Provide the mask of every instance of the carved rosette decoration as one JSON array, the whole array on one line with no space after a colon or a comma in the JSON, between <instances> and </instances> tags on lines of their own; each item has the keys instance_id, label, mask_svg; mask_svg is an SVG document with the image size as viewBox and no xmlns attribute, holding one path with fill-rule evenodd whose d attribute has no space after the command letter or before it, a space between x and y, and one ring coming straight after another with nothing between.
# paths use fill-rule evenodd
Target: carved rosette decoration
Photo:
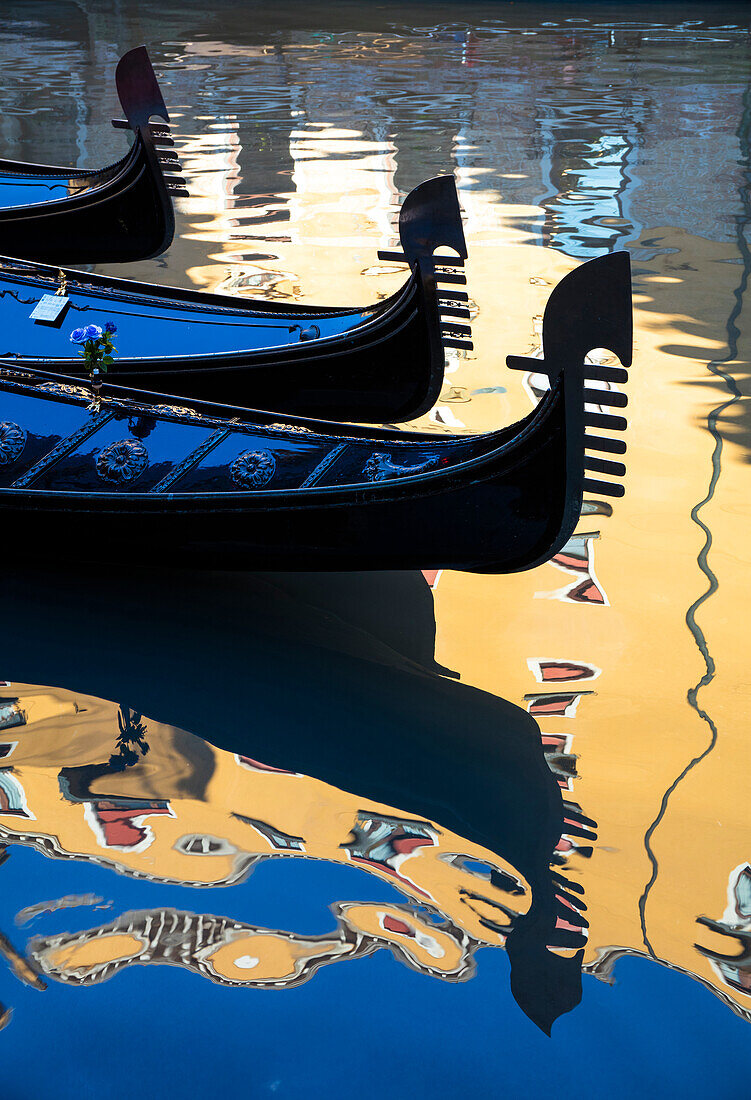
<instances>
[{"instance_id":1,"label":"carved rosette decoration","mask_svg":"<svg viewBox=\"0 0 751 1100\"><path fill-rule=\"evenodd\" d=\"M380 452L375 452L368 459L363 469L363 473L368 481L380 481L390 478L415 474L426 471L434 467L439 460L436 456L431 456L421 463L413 466L406 466L395 463L391 455Z\"/></svg>"},{"instance_id":2,"label":"carved rosette decoration","mask_svg":"<svg viewBox=\"0 0 751 1100\"><path fill-rule=\"evenodd\" d=\"M230 466L230 477L235 484L243 488L258 488L268 483L274 476L276 469L276 460L270 452L263 450L245 452L236 458Z\"/></svg>"},{"instance_id":3,"label":"carved rosette decoration","mask_svg":"<svg viewBox=\"0 0 751 1100\"><path fill-rule=\"evenodd\" d=\"M144 472L149 462L148 451L140 441L132 439L128 439L112 443L103 450L98 457L96 463L97 472L102 479L117 484L123 484L134 480Z\"/></svg>"},{"instance_id":4,"label":"carved rosette decoration","mask_svg":"<svg viewBox=\"0 0 751 1100\"><path fill-rule=\"evenodd\" d=\"M0 425L0 465L8 465L19 458L26 444L27 434L25 429L12 421L2 421Z\"/></svg>"}]
</instances>

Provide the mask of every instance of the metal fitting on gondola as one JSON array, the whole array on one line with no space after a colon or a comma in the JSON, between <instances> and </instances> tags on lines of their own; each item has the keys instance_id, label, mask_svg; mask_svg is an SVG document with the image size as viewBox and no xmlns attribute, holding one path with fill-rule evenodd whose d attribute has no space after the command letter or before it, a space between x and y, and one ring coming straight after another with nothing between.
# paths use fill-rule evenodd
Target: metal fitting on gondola
<instances>
[{"instance_id":1,"label":"metal fitting on gondola","mask_svg":"<svg viewBox=\"0 0 751 1100\"><path fill-rule=\"evenodd\" d=\"M90 386L92 395L92 399L88 407L95 415L101 411L103 400L101 392L102 388L102 382L101 373L98 367L94 367L91 372L90 381Z\"/></svg>"}]
</instances>

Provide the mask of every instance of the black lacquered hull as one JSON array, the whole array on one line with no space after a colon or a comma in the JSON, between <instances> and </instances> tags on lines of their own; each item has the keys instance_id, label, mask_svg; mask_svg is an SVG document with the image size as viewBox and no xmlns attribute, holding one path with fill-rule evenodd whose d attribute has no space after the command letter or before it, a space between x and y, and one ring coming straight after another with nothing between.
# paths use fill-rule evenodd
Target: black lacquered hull
<instances>
[{"instance_id":1,"label":"black lacquered hull","mask_svg":"<svg viewBox=\"0 0 751 1100\"><path fill-rule=\"evenodd\" d=\"M78 197L43 204L41 209L35 206L0 211L0 238L3 250L9 255L43 263L73 264L131 262L160 255L170 244L174 235L174 216L171 199L166 191L158 164L153 164L142 139L138 136L134 147L114 179L97 181ZM5 174L0 161L0 175Z\"/></svg>"},{"instance_id":2,"label":"black lacquered hull","mask_svg":"<svg viewBox=\"0 0 751 1100\"><path fill-rule=\"evenodd\" d=\"M438 399L444 380L444 352L436 319L436 287L419 274L412 277L394 301L374 314L370 323L354 324L351 332L326 342L299 342L286 348L237 354L232 363L221 367L215 359L187 368L175 361L160 371L158 363L117 363L111 382L168 396L271 410L283 414L326 418L331 420L376 423L397 423L412 420L430 409ZM315 324L315 314L310 315L309 324ZM289 316L293 326L298 318Z\"/></svg>"},{"instance_id":3,"label":"black lacquered hull","mask_svg":"<svg viewBox=\"0 0 751 1100\"><path fill-rule=\"evenodd\" d=\"M554 554L570 535L580 511L582 484L573 493L566 492L565 441L560 428L560 408L552 408L542 444L524 460L523 471L509 455L500 452L478 470L466 470L431 484L365 485L357 489L310 491L302 501L267 496L255 506L240 494L232 499L181 500L177 493L168 499L75 502L47 498L43 506L32 492L15 500L13 551L26 556L54 544L56 555L72 560L147 561L155 555L167 562L216 568L283 569L374 569L443 568L507 572L528 568Z\"/></svg>"},{"instance_id":4,"label":"black lacquered hull","mask_svg":"<svg viewBox=\"0 0 751 1100\"><path fill-rule=\"evenodd\" d=\"M413 419L433 406L443 385L445 352L441 334L436 285L431 263L420 262L398 294L370 309L348 311L271 306L226 296L168 292L156 287L134 295L123 281L71 274L66 288L71 305L61 327L35 326L28 314L44 293L54 293L57 278L45 270L24 275L20 266L0 273L0 285L6 292L0 303L0 318L4 316L7 326L0 333L0 355L5 354L6 363L65 374L74 385L88 382L81 358L57 359L43 352L73 351L67 335L75 324L116 322L118 350L140 341L139 351L149 346L148 334L139 329L149 324L185 354L160 357L118 358L105 382L184 400L200 400L333 420L392 423ZM202 344L217 343L217 351L188 352ZM320 337L304 341L299 334L314 328ZM218 350L235 341L239 350ZM38 346L37 356L24 354Z\"/></svg>"}]
</instances>

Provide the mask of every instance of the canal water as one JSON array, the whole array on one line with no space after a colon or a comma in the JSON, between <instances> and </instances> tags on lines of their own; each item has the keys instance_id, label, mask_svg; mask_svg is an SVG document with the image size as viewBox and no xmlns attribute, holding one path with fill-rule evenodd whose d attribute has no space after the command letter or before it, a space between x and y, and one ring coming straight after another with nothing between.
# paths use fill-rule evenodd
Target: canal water
<instances>
[{"instance_id":1,"label":"canal water","mask_svg":"<svg viewBox=\"0 0 751 1100\"><path fill-rule=\"evenodd\" d=\"M26 0L5 6L0 24L0 136L3 157L88 167L123 155L113 74L119 54L145 41L162 86L190 196L178 200L176 241L163 257L118 272L145 280L280 300L359 306L391 294L404 272L376 254L394 246L399 205L411 187L433 174L454 173L465 218L474 351L449 351L443 395L419 425L435 434L484 430L518 420L539 398L543 378L508 371L505 354L540 354L540 317L554 283L581 261L624 247L632 254L635 325L625 498L589 507L572 542L546 566L512 577L444 573L215 575L170 572L168 560L134 562L131 570L54 567L3 570L0 576L0 1096L5 1100L92 1096L393 1096L526 1095L741 1097L749 1094L751 1018L751 871L748 624L751 554L749 356L751 45L747 5L278 2L271 5Z\"/></svg>"}]
</instances>

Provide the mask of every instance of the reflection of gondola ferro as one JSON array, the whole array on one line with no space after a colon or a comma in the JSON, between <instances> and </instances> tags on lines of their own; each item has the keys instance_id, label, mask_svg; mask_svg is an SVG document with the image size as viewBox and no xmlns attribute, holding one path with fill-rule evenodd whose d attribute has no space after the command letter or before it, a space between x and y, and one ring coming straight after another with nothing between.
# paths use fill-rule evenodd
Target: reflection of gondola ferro
<instances>
[{"instance_id":1,"label":"reflection of gondola ferro","mask_svg":"<svg viewBox=\"0 0 751 1100\"><path fill-rule=\"evenodd\" d=\"M115 727L116 707L103 727L107 704L83 697L82 713L97 712L98 737L92 728L77 734L74 717L49 722L51 738L38 728L19 743L13 776L31 810L22 817L0 816L0 829L6 840L30 844L51 856L88 859L140 878L193 885L229 885L240 880L263 858L323 858L360 867L394 885L412 904L339 903L336 933L311 940L290 933L255 929L227 918L168 913L130 914L90 932L36 941L31 955L50 978L77 983L101 980L128 964L166 962L184 966L221 983L263 987L286 986L307 979L318 966L388 947L398 960L424 973L456 982L472 976L477 946L502 946L520 918L529 913L534 891L522 873L500 855L430 822L375 803L363 809L361 799L298 773L263 766L257 761L214 750L212 762L204 761L202 743L186 734L149 723L151 753L137 768L122 772L77 761L106 757ZM62 773L53 766L63 721L68 727ZM575 940L557 933L564 952ZM24 702L34 697L33 690L18 688ZM253 819L234 809L253 806ZM549 943L557 942L552 926L544 934ZM136 794L145 787L160 800Z\"/></svg>"},{"instance_id":2,"label":"reflection of gondola ferro","mask_svg":"<svg viewBox=\"0 0 751 1100\"><path fill-rule=\"evenodd\" d=\"M49 723L46 745L39 727L14 749L14 773L37 820L3 819L3 830L54 855L84 851L138 875L182 865L177 879L221 881L238 871L235 860L261 853L286 860L314 855L370 870L417 905L444 916L478 943L505 944L511 963L511 988L522 1009L544 1029L579 1001L583 917L574 931L577 890L550 867L554 851L567 827L560 789L545 762L539 727L522 708L441 675L433 657L434 621L431 596L420 574L234 575L169 573L169 583L152 570L93 570L71 568L65 589L38 568L32 575L8 569L2 585L5 613L19 623L4 669L15 695L23 698L20 682L65 683L77 691L84 718L97 712L98 700L128 698L131 710L143 715L150 752L133 767L117 771L110 762L119 707L110 703L105 735L71 718ZM419 941L394 926L387 933L406 945Z\"/></svg>"},{"instance_id":3,"label":"reflection of gondola ferro","mask_svg":"<svg viewBox=\"0 0 751 1100\"><path fill-rule=\"evenodd\" d=\"M504 943L503 927L530 909L530 885L515 867L496 853L425 821L375 802L364 809L360 798L307 776L271 769L203 745L188 735L150 722L151 752L139 769L118 773L83 762L108 756L118 709L101 700L84 700L80 703L98 714L95 726L79 733L74 718L47 723L51 738L40 728L20 740L8 778L17 793L14 808L0 809L0 837L32 845L52 857L85 859L130 875L167 883L212 887L233 885L245 879L260 860L275 858L316 858L359 867L393 885L415 903L434 906L477 941L497 945ZM58 743L65 728L65 765L60 772ZM31 704L36 694L24 688L23 701ZM57 692L61 704L71 698L67 693ZM253 819L240 811L253 806ZM139 793L147 784L150 796Z\"/></svg>"}]
</instances>

